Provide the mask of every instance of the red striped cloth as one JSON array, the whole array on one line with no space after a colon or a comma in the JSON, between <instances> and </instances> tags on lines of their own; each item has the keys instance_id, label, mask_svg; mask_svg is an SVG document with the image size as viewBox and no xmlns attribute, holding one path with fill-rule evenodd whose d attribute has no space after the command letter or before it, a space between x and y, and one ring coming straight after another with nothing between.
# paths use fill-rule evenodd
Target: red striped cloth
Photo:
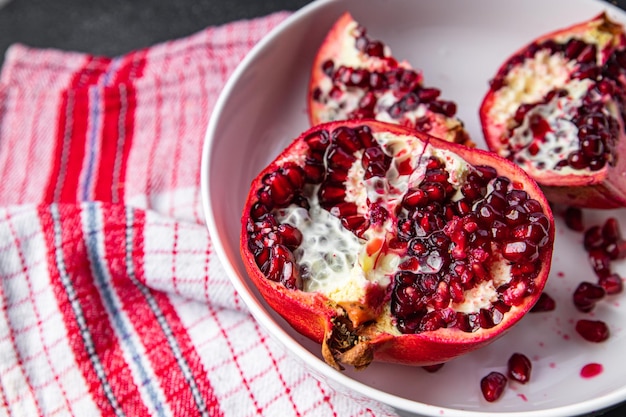
<instances>
[{"instance_id":1,"label":"red striped cloth","mask_svg":"<svg viewBox=\"0 0 626 417\"><path fill-rule=\"evenodd\" d=\"M327 384L314 378L266 335L243 306L217 259L203 221L199 191L201 146L210 111L224 82L249 49L287 14L282 13L207 29L191 36L113 58L14 45L9 49L0 79L0 416L94 416L98 415L211 416L383 416L396 415L381 404L355 401L332 390Z\"/></svg>"}]
</instances>

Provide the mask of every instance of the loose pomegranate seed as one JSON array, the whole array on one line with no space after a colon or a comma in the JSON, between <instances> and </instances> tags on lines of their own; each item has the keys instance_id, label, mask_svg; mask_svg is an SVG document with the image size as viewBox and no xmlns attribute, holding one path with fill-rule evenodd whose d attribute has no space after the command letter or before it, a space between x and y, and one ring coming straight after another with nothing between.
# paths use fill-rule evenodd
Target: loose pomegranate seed
<instances>
[{"instance_id":1,"label":"loose pomegranate seed","mask_svg":"<svg viewBox=\"0 0 626 417\"><path fill-rule=\"evenodd\" d=\"M610 264L611 260L610 257L603 248L597 248L589 251L588 256L592 268L596 275L600 278L604 277L610 274Z\"/></svg>"},{"instance_id":2,"label":"loose pomegranate seed","mask_svg":"<svg viewBox=\"0 0 626 417\"><path fill-rule=\"evenodd\" d=\"M530 379L531 372L532 368L532 364L529 358L524 355L520 353L514 353L508 360L508 377L525 385Z\"/></svg>"},{"instance_id":3,"label":"loose pomegranate seed","mask_svg":"<svg viewBox=\"0 0 626 417\"><path fill-rule=\"evenodd\" d=\"M623 281L620 275L615 273L599 278L598 283L606 292L606 294L611 295L617 294L623 292Z\"/></svg>"},{"instance_id":4,"label":"loose pomegranate seed","mask_svg":"<svg viewBox=\"0 0 626 417\"><path fill-rule=\"evenodd\" d=\"M544 312L553 311L556 307L556 303L554 299L550 295L544 291L540 296L536 303L530 311L533 312Z\"/></svg>"},{"instance_id":5,"label":"loose pomegranate seed","mask_svg":"<svg viewBox=\"0 0 626 417\"><path fill-rule=\"evenodd\" d=\"M441 364L436 364L427 366L423 366L422 369L426 370L427 372L432 373L439 371L444 365L444 363L439 363Z\"/></svg>"},{"instance_id":6,"label":"loose pomegranate seed","mask_svg":"<svg viewBox=\"0 0 626 417\"><path fill-rule=\"evenodd\" d=\"M506 376L499 372L493 371L481 379L480 386L483 397L489 402L493 402L499 399L503 393L505 388L507 384L507 380Z\"/></svg>"},{"instance_id":7,"label":"loose pomegranate seed","mask_svg":"<svg viewBox=\"0 0 626 417\"><path fill-rule=\"evenodd\" d=\"M583 312L589 312L594 309L597 302L605 297L606 292L601 286L588 282L581 282L575 290L573 296L573 302L577 309Z\"/></svg>"},{"instance_id":8,"label":"loose pomegranate seed","mask_svg":"<svg viewBox=\"0 0 626 417\"><path fill-rule=\"evenodd\" d=\"M584 247L588 252L589 250L602 247L605 242L602 234L602 230L600 226L592 226L585 231L584 237L583 241Z\"/></svg>"},{"instance_id":9,"label":"loose pomegranate seed","mask_svg":"<svg viewBox=\"0 0 626 417\"><path fill-rule=\"evenodd\" d=\"M608 339L610 335L609 329L606 323L602 321L598 320L592 320L582 319L577 321L575 328L578 334L586 340L591 342L598 343L602 342Z\"/></svg>"},{"instance_id":10,"label":"loose pomegranate seed","mask_svg":"<svg viewBox=\"0 0 626 417\"><path fill-rule=\"evenodd\" d=\"M575 207L567 207L564 213L564 218L566 226L572 230L580 232L584 231L583 214L582 209Z\"/></svg>"}]
</instances>

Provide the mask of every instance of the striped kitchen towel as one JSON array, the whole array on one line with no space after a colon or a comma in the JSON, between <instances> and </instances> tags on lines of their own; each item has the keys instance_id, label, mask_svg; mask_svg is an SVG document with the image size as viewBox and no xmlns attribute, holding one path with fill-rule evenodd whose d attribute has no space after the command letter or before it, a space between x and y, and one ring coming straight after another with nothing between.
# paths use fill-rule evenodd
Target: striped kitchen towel
<instances>
[{"instance_id":1,"label":"striped kitchen towel","mask_svg":"<svg viewBox=\"0 0 626 417\"><path fill-rule=\"evenodd\" d=\"M355 401L310 375L259 327L236 294L213 251L212 243L203 222L199 189L201 149L209 114L225 81L250 48L288 14L279 12L262 18L228 24L114 58L14 45L9 49L0 76L0 416L192 416L391 416L395 413L377 402Z\"/></svg>"}]
</instances>

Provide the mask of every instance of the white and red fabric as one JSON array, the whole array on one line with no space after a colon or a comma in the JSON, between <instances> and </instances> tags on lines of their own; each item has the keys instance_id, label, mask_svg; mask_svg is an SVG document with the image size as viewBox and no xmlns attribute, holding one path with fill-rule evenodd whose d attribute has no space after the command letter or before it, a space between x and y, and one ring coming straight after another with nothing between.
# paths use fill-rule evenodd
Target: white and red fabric
<instances>
[{"instance_id":1,"label":"white and red fabric","mask_svg":"<svg viewBox=\"0 0 626 417\"><path fill-rule=\"evenodd\" d=\"M262 18L206 29L194 35L112 58L14 45L8 50L0 78L0 416L325 416L395 416L382 404L357 402L332 390L324 381L317 380L279 348L250 316L228 280L215 254L203 220L199 186L201 148L210 112L225 81L250 48L288 13L277 13Z\"/></svg>"}]
</instances>

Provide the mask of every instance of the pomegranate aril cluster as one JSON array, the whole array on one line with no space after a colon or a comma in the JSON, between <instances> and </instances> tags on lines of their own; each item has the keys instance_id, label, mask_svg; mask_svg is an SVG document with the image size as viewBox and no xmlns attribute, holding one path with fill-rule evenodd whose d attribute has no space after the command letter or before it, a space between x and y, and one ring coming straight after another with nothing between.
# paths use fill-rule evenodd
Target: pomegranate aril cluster
<instances>
[{"instance_id":1,"label":"pomegranate aril cluster","mask_svg":"<svg viewBox=\"0 0 626 417\"><path fill-rule=\"evenodd\" d=\"M539 51L548 51L550 55L561 55L566 61L573 62L574 70L570 75L570 80L591 80L592 84L582 98L582 103L569 117L577 132L579 146L561 158L553 157L556 162L553 166L548 166L544 160L537 163L537 168L554 169L558 170L568 167L578 170L588 169L594 172L603 168L608 164L615 165L618 156L615 148L620 132L619 122L608 110L607 101L612 100L617 101L622 119L626 112L626 86L622 81L626 72L626 51L623 47L605 51L598 51L595 44L586 42L578 38L572 38L563 43L549 40L533 44L520 54L512 57L501 71L492 81L492 89L497 90L506 85L506 76L514 68L521 65L528 59L533 59ZM561 154L562 145L555 140L554 145L548 144L547 135L555 135L552 128L539 112L532 112L535 107L564 99L569 93L565 90L559 87L550 91L539 101L520 105L509 128L509 134L513 135L513 130L521 126L527 115L531 114L527 125L534 139L528 147L528 152L531 156L537 154L540 148L554 146L553 153L557 155ZM516 154L517 149L511 149L510 158L518 163L525 163L524 156ZM603 62L599 62L604 53L609 55Z\"/></svg>"},{"instance_id":2,"label":"pomegranate aril cluster","mask_svg":"<svg viewBox=\"0 0 626 417\"><path fill-rule=\"evenodd\" d=\"M597 279L596 282L583 281L576 288L573 294L573 303L578 310L585 313L591 312L599 301L603 300L606 296L621 293L623 289L623 281L620 275L611 271L611 262L626 258L626 243L621 234L619 222L613 217L607 218L602 225L595 225L585 229L583 223L583 214L580 208L566 208L564 215L564 219L569 228L576 231L584 231L583 240L583 246L588 255L589 260ZM610 335L609 327L603 320L597 320L581 319L576 322L575 331L587 341L597 343L605 341Z\"/></svg>"},{"instance_id":3,"label":"pomegranate aril cluster","mask_svg":"<svg viewBox=\"0 0 626 417\"><path fill-rule=\"evenodd\" d=\"M596 225L590 227L584 232L583 243L584 247L588 254L589 260L597 279L596 283L587 283L589 287L598 286L609 295L617 294L623 291L623 282L621 276L617 273L613 272L611 266L612 262L618 260L626 258L626 241L622 237L617 219L611 217L606 220L602 226Z\"/></svg>"},{"instance_id":4,"label":"pomegranate aril cluster","mask_svg":"<svg viewBox=\"0 0 626 417\"><path fill-rule=\"evenodd\" d=\"M512 306L520 304L526 296L535 292L534 282L540 267L538 263L540 250L548 241L550 223L539 203L522 190L516 189L509 179L498 175L495 169L487 166L476 166L468 173L464 183L457 190L452 184L441 160L430 157L424 177L418 188L407 190L398 219L397 241L391 246L405 247L409 256L399 267L400 271L395 275L391 300L391 311L396 319L398 329L404 333L419 333L445 327L453 327L469 332L498 325ZM465 292L492 278L488 267L503 258L510 264L512 277L510 282L500 284L497 290L497 298L490 307L467 313L455 310L465 299Z\"/></svg>"},{"instance_id":5,"label":"pomegranate aril cluster","mask_svg":"<svg viewBox=\"0 0 626 417\"><path fill-rule=\"evenodd\" d=\"M333 85L326 97L318 87L313 93L313 99L320 102L324 102L329 99L340 101L346 89L357 90L361 92L358 108L351 113L348 118L353 119L375 118L377 111L387 111L392 118L399 119L406 113L417 109L420 104L427 106L430 111L452 118L458 112L455 102L440 99L440 89L422 86L422 76L417 71L400 66L394 58L385 53L385 46L381 41L369 39L365 27L359 26L355 38L355 48L369 57L385 61L384 70L369 70L365 68L355 68L337 64L332 60L327 60L322 63L322 71L331 81ZM379 106L383 106L379 101L382 94L387 90L391 90L396 100L390 104L385 101L384 108L380 109ZM416 123L417 130L428 131L431 127L429 118L425 116Z\"/></svg>"},{"instance_id":6,"label":"pomegranate aril cluster","mask_svg":"<svg viewBox=\"0 0 626 417\"><path fill-rule=\"evenodd\" d=\"M304 157L305 163L303 167L291 162L286 163L267 175L262 180L262 186L256 192L258 201L252 206L247 226L247 230L250 237L248 246L254 255L256 263L268 279L279 282L292 289L303 289L302 280L307 271L303 271L297 263L294 252L302 242L302 233L295 227L287 223L279 223L277 215L281 210L293 205L309 210L308 187L317 186L317 195L320 206L341 220L343 226L358 236L374 222L383 222L388 214L383 207L373 205L368 213L357 213L356 204L346 201L345 181L349 170L356 160L355 151L363 151L361 160L365 179L385 175L391 163L391 158L385 154L367 126L355 128L339 127L330 132L324 129L317 130L304 139L309 148Z\"/></svg>"},{"instance_id":7,"label":"pomegranate aril cluster","mask_svg":"<svg viewBox=\"0 0 626 417\"><path fill-rule=\"evenodd\" d=\"M302 233L292 225L278 222L274 210L289 206L294 203L306 207L308 203L301 193L304 184L305 174L302 168L294 164L286 164L286 165L266 176L263 180L263 186L257 191L258 201L252 206L247 225L247 231L249 235L248 247L254 255L256 263L267 278L274 281L280 282L288 288L297 289L302 289L302 281L293 252L302 243Z\"/></svg>"}]
</instances>

